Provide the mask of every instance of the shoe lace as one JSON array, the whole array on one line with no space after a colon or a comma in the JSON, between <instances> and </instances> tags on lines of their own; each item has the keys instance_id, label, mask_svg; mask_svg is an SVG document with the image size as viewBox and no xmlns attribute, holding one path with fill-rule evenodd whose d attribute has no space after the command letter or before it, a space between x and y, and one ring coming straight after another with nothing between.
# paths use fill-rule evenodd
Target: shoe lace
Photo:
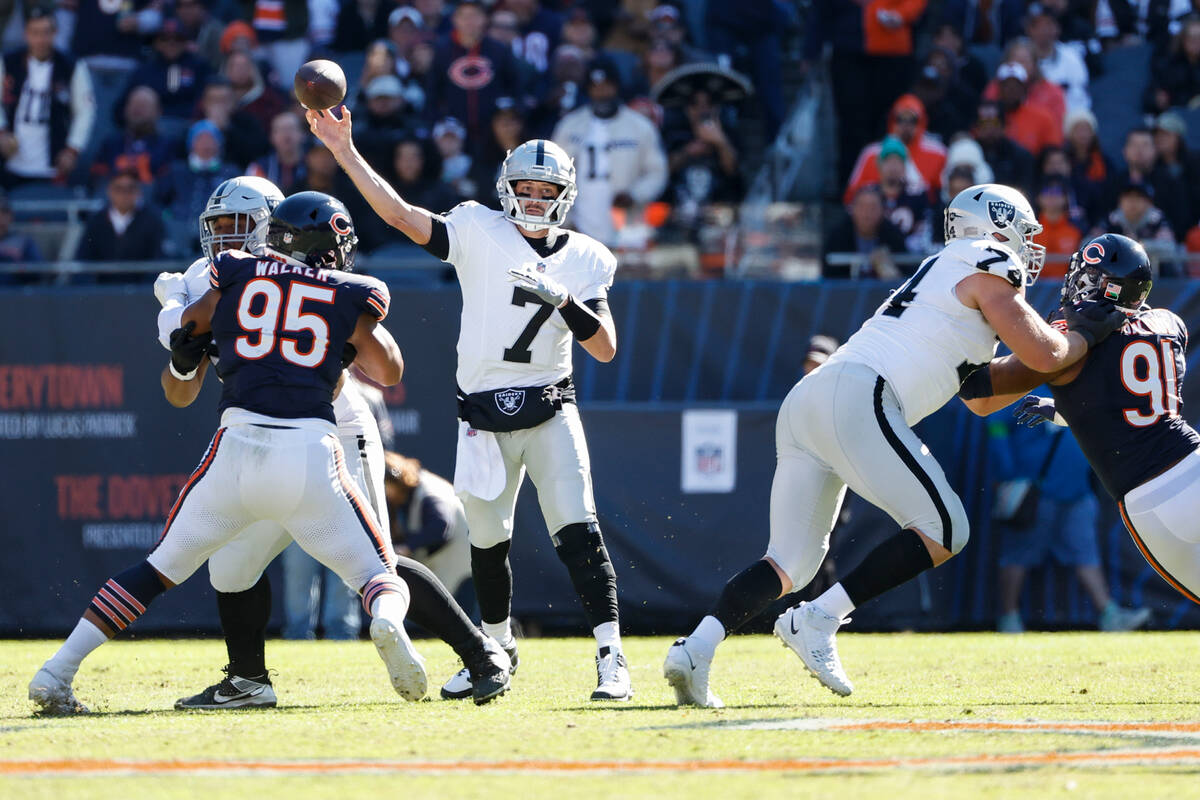
<instances>
[{"instance_id":1,"label":"shoe lace","mask_svg":"<svg viewBox=\"0 0 1200 800\"><path fill-rule=\"evenodd\" d=\"M618 682L619 672L621 668L626 668L626 662L623 653L617 652L615 655L611 653L597 659L597 669L598 683L602 684Z\"/></svg>"}]
</instances>

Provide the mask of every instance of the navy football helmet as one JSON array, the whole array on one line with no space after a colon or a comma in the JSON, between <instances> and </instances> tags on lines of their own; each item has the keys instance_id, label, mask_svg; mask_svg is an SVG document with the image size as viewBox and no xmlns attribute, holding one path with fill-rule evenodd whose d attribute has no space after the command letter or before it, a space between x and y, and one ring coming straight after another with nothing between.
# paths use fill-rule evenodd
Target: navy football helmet
<instances>
[{"instance_id":1,"label":"navy football helmet","mask_svg":"<svg viewBox=\"0 0 1200 800\"><path fill-rule=\"evenodd\" d=\"M268 249L314 267L352 271L358 242L350 215L343 203L330 195L307 190L288 197L276 206L269 218L265 244Z\"/></svg>"},{"instance_id":2,"label":"navy football helmet","mask_svg":"<svg viewBox=\"0 0 1200 800\"><path fill-rule=\"evenodd\" d=\"M1145 249L1135 240L1119 234L1105 233L1086 242L1072 255L1069 268L1064 280L1061 295L1062 304L1066 306L1105 300L1111 301L1121 310L1132 313L1143 305L1152 287L1153 271Z\"/></svg>"}]
</instances>

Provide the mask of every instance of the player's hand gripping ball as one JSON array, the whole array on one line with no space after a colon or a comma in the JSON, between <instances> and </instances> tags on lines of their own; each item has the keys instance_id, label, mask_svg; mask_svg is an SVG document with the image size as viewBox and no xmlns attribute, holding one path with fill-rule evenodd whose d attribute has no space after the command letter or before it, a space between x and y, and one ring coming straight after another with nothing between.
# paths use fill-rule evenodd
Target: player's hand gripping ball
<instances>
[{"instance_id":1,"label":"player's hand gripping ball","mask_svg":"<svg viewBox=\"0 0 1200 800\"><path fill-rule=\"evenodd\" d=\"M306 62L298 70L294 79L294 88L295 96L304 107L311 110L325 110L341 104L347 94L347 84L345 76L338 64L328 60L320 59Z\"/></svg>"}]
</instances>

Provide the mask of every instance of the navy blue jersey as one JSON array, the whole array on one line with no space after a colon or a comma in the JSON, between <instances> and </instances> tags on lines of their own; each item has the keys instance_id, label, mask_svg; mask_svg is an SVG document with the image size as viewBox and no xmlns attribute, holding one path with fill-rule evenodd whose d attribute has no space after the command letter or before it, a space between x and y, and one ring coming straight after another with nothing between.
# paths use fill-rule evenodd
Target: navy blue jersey
<instances>
[{"instance_id":1,"label":"navy blue jersey","mask_svg":"<svg viewBox=\"0 0 1200 800\"><path fill-rule=\"evenodd\" d=\"M333 391L342 371L341 358L346 343L364 312L381 321L387 315L389 296L386 286L376 279L335 270L317 269L297 262L255 257L243 252L225 252L212 263L209 282L222 293L212 317L212 329L221 355L217 367L224 388L219 411L232 407L278 418L320 418L336 423L332 405Z\"/></svg>"},{"instance_id":2,"label":"navy blue jersey","mask_svg":"<svg viewBox=\"0 0 1200 800\"><path fill-rule=\"evenodd\" d=\"M1180 415L1182 404L1181 392L1186 366L1187 328L1179 317L1167 309L1147 309L1135 313L1124 326L1091 351L1077 377L1068 384L1050 387L1058 412L1067 421L1087 459L1109 493L1118 501L1133 489L1151 479L1200 446L1200 436ZM1065 323L1056 319L1053 324L1065 332Z\"/></svg>"}]
</instances>

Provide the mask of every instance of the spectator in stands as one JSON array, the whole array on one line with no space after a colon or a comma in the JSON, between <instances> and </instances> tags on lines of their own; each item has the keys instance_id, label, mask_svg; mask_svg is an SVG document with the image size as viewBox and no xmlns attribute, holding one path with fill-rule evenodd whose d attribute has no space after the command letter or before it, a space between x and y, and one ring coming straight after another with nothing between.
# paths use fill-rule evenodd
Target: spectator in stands
<instances>
[{"instance_id":1,"label":"spectator in stands","mask_svg":"<svg viewBox=\"0 0 1200 800\"><path fill-rule=\"evenodd\" d=\"M107 187L107 205L88 219L75 255L77 261L143 261L161 258L165 231L159 211L143 206L143 187L137 172L131 169L123 169L114 174Z\"/></svg>"},{"instance_id":2,"label":"spectator in stands","mask_svg":"<svg viewBox=\"0 0 1200 800\"><path fill-rule=\"evenodd\" d=\"M1181 115L1173 111L1160 114L1154 123L1154 140L1159 162L1170 176L1176 179L1185 189L1188 195L1188 205L1192 214L1200 213L1200 159L1188 149L1186 142L1187 126Z\"/></svg>"},{"instance_id":3,"label":"spectator in stands","mask_svg":"<svg viewBox=\"0 0 1200 800\"><path fill-rule=\"evenodd\" d=\"M398 76L399 72L395 45L387 39L378 39L366 47L363 69L360 75L357 90L348 90L348 94L353 93L348 103L356 112L366 106L365 89L377 77L388 75Z\"/></svg>"},{"instance_id":4,"label":"spectator in stands","mask_svg":"<svg viewBox=\"0 0 1200 800\"><path fill-rule=\"evenodd\" d=\"M947 150L947 158L942 177L942 189L939 195L945 206L958 193L946 184L952 173L961 168L966 168L971 179L969 185L994 182L994 174L987 162L982 149L978 142L968 136L963 135L954 140Z\"/></svg>"},{"instance_id":5,"label":"spectator in stands","mask_svg":"<svg viewBox=\"0 0 1200 800\"><path fill-rule=\"evenodd\" d=\"M309 555L293 541L282 553L284 584L284 624L280 635L287 640L315 640L318 627L327 640L353 640L359 638L361 623L358 596L336 574Z\"/></svg>"},{"instance_id":6,"label":"spectator in stands","mask_svg":"<svg viewBox=\"0 0 1200 800\"><path fill-rule=\"evenodd\" d=\"M439 36L448 34L453 28L452 16L446 10L445 0L413 0L412 4L423 17L423 29Z\"/></svg>"},{"instance_id":7,"label":"spectator in stands","mask_svg":"<svg viewBox=\"0 0 1200 800\"><path fill-rule=\"evenodd\" d=\"M401 197L412 198L409 202L438 213L444 213L463 200L454 189L440 178L440 160L421 139L409 138L400 141L395 145L390 170L392 178L389 182ZM494 181L482 189L486 191L494 190Z\"/></svg>"},{"instance_id":8,"label":"spectator in stands","mask_svg":"<svg viewBox=\"0 0 1200 800\"><path fill-rule=\"evenodd\" d=\"M606 243L614 242L615 232L611 209L644 205L658 199L666 187L668 175L667 159L658 131L650 121L621 102L617 74L611 62L601 59L589 66L587 77L588 106L573 111L560 121L552 137L574 160L579 191L569 222L579 230ZM714 118L705 130L708 146L718 150L717 140L726 138ZM705 119L716 116L706 111Z\"/></svg>"},{"instance_id":9,"label":"spectator in stands","mask_svg":"<svg viewBox=\"0 0 1200 800\"><path fill-rule=\"evenodd\" d=\"M395 74L375 76L365 90L366 112L363 118L364 125L355 133L359 148L368 162L378 171L384 172L391 160L395 145L401 139L426 134L427 130L422 121L407 105L401 81Z\"/></svg>"},{"instance_id":10,"label":"spectator in stands","mask_svg":"<svg viewBox=\"0 0 1200 800\"><path fill-rule=\"evenodd\" d=\"M1086 210L1086 205L1079 197L1072 183L1072 166L1064 147L1047 147L1037 160L1037 175L1035 182L1039 188L1049 179L1060 179L1064 182L1068 203L1067 213L1072 223L1082 231L1088 231L1092 225L1091 219Z\"/></svg>"},{"instance_id":11,"label":"spectator in stands","mask_svg":"<svg viewBox=\"0 0 1200 800\"><path fill-rule=\"evenodd\" d=\"M425 90L415 71L413 62L418 48L426 39L423 29L424 23L420 14L410 6L401 6L394 9L388 17L388 41L392 46L395 59L394 71L404 85L407 104L417 110L423 109L425 102Z\"/></svg>"},{"instance_id":12,"label":"spectator in stands","mask_svg":"<svg viewBox=\"0 0 1200 800\"><path fill-rule=\"evenodd\" d=\"M153 52L131 74L126 84L126 93L138 86L148 86L154 89L159 97L164 117L180 120L190 120L199 100L209 72L209 66L203 59L187 50L187 43L181 22L176 18L166 18L153 40Z\"/></svg>"},{"instance_id":13,"label":"spectator in stands","mask_svg":"<svg viewBox=\"0 0 1200 800\"><path fill-rule=\"evenodd\" d=\"M849 216L833 229L825 239L823 276L827 278L871 277L894 279L903 274L891 256L906 252L903 234L886 218L881 193L876 185L868 185L858 189L849 207ZM862 257L856 268L846 264L831 262L830 254L850 254ZM911 268L903 272L911 273Z\"/></svg>"},{"instance_id":14,"label":"spectator in stands","mask_svg":"<svg viewBox=\"0 0 1200 800\"><path fill-rule=\"evenodd\" d=\"M1043 4L1037 2L1029 4L1025 28L1039 72L1047 83L1060 87L1064 90L1067 110L1091 108L1091 100L1088 88L1090 78L1086 64L1077 49L1066 45L1060 40L1061 30L1058 18Z\"/></svg>"},{"instance_id":15,"label":"spectator in stands","mask_svg":"<svg viewBox=\"0 0 1200 800\"><path fill-rule=\"evenodd\" d=\"M663 3L656 6L649 12L650 32L650 41L666 40L678 55L678 64L712 61L712 55L688 43L688 33L678 8L668 3Z\"/></svg>"},{"instance_id":16,"label":"spectator in stands","mask_svg":"<svg viewBox=\"0 0 1200 800\"><path fill-rule=\"evenodd\" d=\"M534 68L539 76L544 76L549 69L551 55L560 42L564 21L560 14L544 7L538 0L505 0L504 8L514 13L517 18L519 27L519 37L515 40L517 57Z\"/></svg>"},{"instance_id":17,"label":"spectator in stands","mask_svg":"<svg viewBox=\"0 0 1200 800\"><path fill-rule=\"evenodd\" d=\"M487 139L491 111L497 97L518 97L516 64L511 49L485 35L487 15L481 0L461 0L453 12L454 33L439 39L429 77L426 113L430 120L453 116L464 125L467 135L466 150L477 155Z\"/></svg>"},{"instance_id":18,"label":"spectator in stands","mask_svg":"<svg viewBox=\"0 0 1200 800\"><path fill-rule=\"evenodd\" d=\"M472 165L473 176L477 189L476 199L483 204L493 206L497 203L494 189L501 165L507 154L529 138L525 132L525 123L519 107L514 101L508 98L501 98L492 117L491 126L491 139L482 156Z\"/></svg>"},{"instance_id":19,"label":"spectator in stands","mask_svg":"<svg viewBox=\"0 0 1200 800\"><path fill-rule=\"evenodd\" d=\"M156 186L156 202L164 210L169 238L165 248L170 255L182 255L192 252L199 244L199 235L196 220L204 209L208 198L221 182L241 174L238 168L224 161L222 154L224 137L216 125L206 120L200 120L190 127L187 138L187 159L174 161Z\"/></svg>"},{"instance_id":20,"label":"spectator in stands","mask_svg":"<svg viewBox=\"0 0 1200 800\"><path fill-rule=\"evenodd\" d=\"M567 13L563 28L562 43L566 45L572 45L580 50L585 64L590 62L602 54L597 44L598 33L590 15L584 8L576 7Z\"/></svg>"},{"instance_id":21,"label":"spectator in stands","mask_svg":"<svg viewBox=\"0 0 1200 800\"><path fill-rule=\"evenodd\" d=\"M994 174L995 182L1015 187L1027 195L1033 190L1034 166L1033 155L1007 135L999 106L996 102L982 101L978 109L975 124L972 129L972 136L980 146L986 159Z\"/></svg>"},{"instance_id":22,"label":"spectator in stands","mask_svg":"<svg viewBox=\"0 0 1200 800\"><path fill-rule=\"evenodd\" d=\"M934 194L940 186L941 173L945 164L946 152L944 145L926 132L927 119L924 106L915 95L907 94L900 97L893 106L889 121L889 133L899 138L907 149L912 166L924 181L928 190ZM861 186L878 182L878 155L881 143L877 142L867 146L859 156L853 170L844 195L844 200L847 204Z\"/></svg>"},{"instance_id":23,"label":"spectator in stands","mask_svg":"<svg viewBox=\"0 0 1200 800\"><path fill-rule=\"evenodd\" d=\"M651 90L661 79L682 63L682 56L678 48L664 38L655 38L650 44L643 55L639 70L633 77L630 89L630 96L649 103Z\"/></svg>"},{"instance_id":24,"label":"spectator in stands","mask_svg":"<svg viewBox=\"0 0 1200 800\"><path fill-rule=\"evenodd\" d=\"M222 24L210 14L208 4L212 0L175 0L175 12L181 24L185 38L191 43L194 51L211 70L222 61L220 46L220 41L223 30Z\"/></svg>"},{"instance_id":25,"label":"spectator in stands","mask_svg":"<svg viewBox=\"0 0 1200 800\"><path fill-rule=\"evenodd\" d=\"M38 262L42 261L42 256L36 242L25 233L12 231L14 218L12 207L6 195L0 192L0 263ZM0 272L0 285L28 282L18 274Z\"/></svg>"},{"instance_id":26,"label":"spectator in stands","mask_svg":"<svg viewBox=\"0 0 1200 800\"><path fill-rule=\"evenodd\" d=\"M1122 185L1118 193L1117 207L1107 218L1104 225L1091 235L1104 231L1122 234L1141 242L1150 254L1164 260L1160 265L1160 273L1164 278L1180 274L1180 268L1173 258L1176 240L1165 214L1154 204L1155 190L1150 183L1131 180Z\"/></svg>"},{"instance_id":27,"label":"spectator in stands","mask_svg":"<svg viewBox=\"0 0 1200 800\"><path fill-rule=\"evenodd\" d=\"M247 174L268 179L277 185L285 196L293 193L295 188L305 180L304 147L306 134L297 115L289 111L284 111L276 115L271 124L269 136L271 150L266 157L249 165L247 169Z\"/></svg>"},{"instance_id":28,"label":"spectator in stands","mask_svg":"<svg viewBox=\"0 0 1200 800\"><path fill-rule=\"evenodd\" d=\"M10 187L26 182L48 180L65 181L75 169L80 152L88 145L95 116L95 106L90 75L87 65L53 48L57 25L51 8L33 5L27 12L24 27L25 46L2 56L0 76L0 155L4 160L3 184Z\"/></svg>"},{"instance_id":29,"label":"spectator in stands","mask_svg":"<svg viewBox=\"0 0 1200 800\"><path fill-rule=\"evenodd\" d=\"M929 131L938 136L945 142L949 142L955 134L967 130L971 125L979 97L958 76L954 64L955 59L952 52L935 47L928 54L913 88L913 93L921 102L927 113Z\"/></svg>"},{"instance_id":30,"label":"spectator in stands","mask_svg":"<svg viewBox=\"0 0 1200 800\"><path fill-rule=\"evenodd\" d=\"M681 115L678 111L668 115L663 132L664 145L668 156L669 180L667 195L673 205L676 220L690 227L698 220L704 207L711 203L735 203L741 199L743 192L742 180L738 167L739 154L733 130L722 124L720 110L706 91L698 91L690 98Z\"/></svg>"},{"instance_id":31,"label":"spectator in stands","mask_svg":"<svg viewBox=\"0 0 1200 800\"><path fill-rule=\"evenodd\" d=\"M989 428L991 449L997 473L1007 481L1031 481L1036 485L1027 491L1037 492L1035 514L1025 525L1000 524L998 630L1003 633L1021 633L1025 629L1019 612L1021 591L1027 572L1053 559L1061 565L1074 568L1075 575L1100 613L1097 627L1107 632L1132 630L1143 626L1151 616L1149 608L1123 609L1111 597L1101 566L1098 538L1100 520L1098 500L1092 487L1091 471L1070 430L1063 428L1024 428L1001 419Z\"/></svg>"},{"instance_id":32,"label":"spectator in stands","mask_svg":"<svg viewBox=\"0 0 1200 800\"><path fill-rule=\"evenodd\" d=\"M1024 11L1024 0L947 0L942 6L942 22L960 32L968 45L988 45L1002 47L1013 38L1021 34Z\"/></svg>"},{"instance_id":33,"label":"spectator in stands","mask_svg":"<svg viewBox=\"0 0 1200 800\"><path fill-rule=\"evenodd\" d=\"M1084 59L1085 65L1091 75L1102 74L1104 66L1102 58L1103 50L1101 42L1097 37L1093 22L1080 6L1086 5L1078 0L1041 0L1041 5L1045 12L1054 17L1060 29L1059 40L1074 47Z\"/></svg>"},{"instance_id":34,"label":"spectator in stands","mask_svg":"<svg viewBox=\"0 0 1200 800\"><path fill-rule=\"evenodd\" d=\"M1025 95L1021 103L1044 110L1049 116L1055 129L1061 131L1067 108L1065 92L1061 87L1049 81L1042 75L1032 47L1027 39L1021 38L1012 41L1006 49L1003 65L1014 64L1019 65L1024 72ZM1000 80L998 76L985 89L984 98L989 100L1000 99Z\"/></svg>"},{"instance_id":35,"label":"spectator in stands","mask_svg":"<svg viewBox=\"0 0 1200 800\"><path fill-rule=\"evenodd\" d=\"M1062 144L1062 127L1043 107L1029 103L1027 91L1029 79L1025 67L1015 62L1005 62L997 72L998 91L997 99L1004 115L1006 135L1035 156L1046 146Z\"/></svg>"},{"instance_id":36,"label":"spectator in stands","mask_svg":"<svg viewBox=\"0 0 1200 800\"><path fill-rule=\"evenodd\" d=\"M763 114L767 141L773 140L783 122L785 107L782 89L782 54L781 35L791 24L786 6L771 0L708 0L706 11L707 41L714 54L751 76ZM882 109L907 86L912 72L911 26L923 12L926 0L875 0L875 16L863 15L862 52L882 66L889 63L898 71L893 94L879 94ZM874 84L889 83L893 76L877 75ZM859 86L860 93L871 87Z\"/></svg>"},{"instance_id":37,"label":"spectator in stands","mask_svg":"<svg viewBox=\"0 0 1200 800\"><path fill-rule=\"evenodd\" d=\"M233 20L223 29L220 41L221 63L234 52L253 53L258 50L258 39L254 28L247 22L243 20Z\"/></svg>"},{"instance_id":38,"label":"spectator in stands","mask_svg":"<svg viewBox=\"0 0 1200 800\"><path fill-rule=\"evenodd\" d=\"M879 152L878 165L880 179L879 186L887 218L894 224L904 237L906 249L914 253L928 252L931 248L931 211L929 197L923 183L912 184L908 179L906 169L908 158L907 150L898 138L889 136L884 139Z\"/></svg>"},{"instance_id":39,"label":"spectator in stands","mask_svg":"<svg viewBox=\"0 0 1200 800\"><path fill-rule=\"evenodd\" d=\"M308 58L310 47L309 35L310 15L308 0L242 0L242 4L251 8L251 22L257 36L263 56L269 64L273 75L268 76L268 82L281 86L290 86L292 78L297 70Z\"/></svg>"},{"instance_id":40,"label":"spectator in stands","mask_svg":"<svg viewBox=\"0 0 1200 800\"><path fill-rule=\"evenodd\" d=\"M1173 230L1180 232L1175 238L1180 238L1190 225L1191 215L1187 187L1166 168L1158 159L1153 130L1143 127L1137 127L1128 131L1122 152L1127 168L1117 173L1110 186L1115 188L1133 184L1145 184L1152 187L1151 196ZM1110 195L1108 209L1112 209L1117 205L1115 196Z\"/></svg>"},{"instance_id":41,"label":"spectator in stands","mask_svg":"<svg viewBox=\"0 0 1200 800\"><path fill-rule=\"evenodd\" d=\"M980 60L965 50L961 30L951 24L943 23L938 25L934 33L932 43L935 48L952 54L955 74L976 96L980 95L988 82L987 70Z\"/></svg>"},{"instance_id":42,"label":"spectator in stands","mask_svg":"<svg viewBox=\"0 0 1200 800\"><path fill-rule=\"evenodd\" d=\"M1035 237L1035 242L1044 246L1048 255L1041 276L1045 278L1061 278L1066 274L1067 262L1082 241L1082 231L1072 221L1069 215L1069 184L1059 176L1044 179L1036 197L1039 221L1044 230Z\"/></svg>"},{"instance_id":43,"label":"spectator in stands","mask_svg":"<svg viewBox=\"0 0 1200 800\"><path fill-rule=\"evenodd\" d=\"M1157 59L1152 64L1150 81L1145 93L1143 104L1145 110L1152 113L1159 113L1171 107L1180 106L1192 107L1194 102L1200 95L1200 16L1189 17L1172 41L1169 53L1165 58Z\"/></svg>"},{"instance_id":44,"label":"spectator in stands","mask_svg":"<svg viewBox=\"0 0 1200 800\"><path fill-rule=\"evenodd\" d=\"M458 120L449 116L435 124L432 130L432 137L441 159L441 180L451 187L461 200L473 199L487 193L487 187L480 187L475 179L476 173L475 158L465 151L466 143L466 130Z\"/></svg>"},{"instance_id":45,"label":"spectator in stands","mask_svg":"<svg viewBox=\"0 0 1200 800\"><path fill-rule=\"evenodd\" d=\"M422 467L419 461L388 451L385 455L384 485L391 537L396 552L414 558L427 566L465 609L471 609L475 604L471 582L470 548L465 511L450 482Z\"/></svg>"},{"instance_id":46,"label":"spectator in stands","mask_svg":"<svg viewBox=\"0 0 1200 800\"><path fill-rule=\"evenodd\" d=\"M554 52L549 87L528 114L526 121L528 132L531 136L549 138L561 118L586 102L585 82L588 62L580 49L572 44L563 44Z\"/></svg>"},{"instance_id":47,"label":"spectator in stands","mask_svg":"<svg viewBox=\"0 0 1200 800\"><path fill-rule=\"evenodd\" d=\"M337 53L358 52L365 50L368 44L386 35L389 10L393 13L399 8L408 8L402 5L394 8L388 3L381 0L357 0L340 3L332 49Z\"/></svg>"},{"instance_id":48,"label":"spectator in stands","mask_svg":"<svg viewBox=\"0 0 1200 800\"><path fill-rule=\"evenodd\" d=\"M92 67L126 71L132 68L141 54L143 37L153 34L158 28L162 21L161 4L155 0L136 0L130 3L107 0L76 0L75 23L70 51L75 58L87 60Z\"/></svg>"},{"instance_id":49,"label":"spectator in stands","mask_svg":"<svg viewBox=\"0 0 1200 800\"><path fill-rule=\"evenodd\" d=\"M1101 149L1096 131L1097 123L1094 114L1087 109L1069 112L1064 124L1065 139L1064 144L1071 166L1071 183L1076 197L1084 209L1087 219L1093 224L1103 218L1109 209L1106 204L1110 195L1109 181L1115 170L1111 162Z\"/></svg>"},{"instance_id":50,"label":"spectator in stands","mask_svg":"<svg viewBox=\"0 0 1200 800\"><path fill-rule=\"evenodd\" d=\"M223 77L213 77L206 85L201 98L202 117L215 125L224 136L226 160L242 171L250 163L266 155L269 148L266 132L257 119L243 108L238 108L232 86Z\"/></svg>"},{"instance_id":51,"label":"spectator in stands","mask_svg":"<svg viewBox=\"0 0 1200 800\"><path fill-rule=\"evenodd\" d=\"M109 135L100 145L92 163L91 171L93 178L102 178L125 169L134 169L143 183L148 185L164 172L174 153L177 144L165 136L158 129L161 113L157 93L149 87L137 87L131 91L125 101L124 112L124 129Z\"/></svg>"},{"instance_id":52,"label":"spectator in stands","mask_svg":"<svg viewBox=\"0 0 1200 800\"><path fill-rule=\"evenodd\" d=\"M237 98L238 107L253 115L265 129L269 130L273 119L287 108L287 102L279 90L265 82L257 64L249 53L235 50L227 56L224 66L224 75L231 85Z\"/></svg>"}]
</instances>

